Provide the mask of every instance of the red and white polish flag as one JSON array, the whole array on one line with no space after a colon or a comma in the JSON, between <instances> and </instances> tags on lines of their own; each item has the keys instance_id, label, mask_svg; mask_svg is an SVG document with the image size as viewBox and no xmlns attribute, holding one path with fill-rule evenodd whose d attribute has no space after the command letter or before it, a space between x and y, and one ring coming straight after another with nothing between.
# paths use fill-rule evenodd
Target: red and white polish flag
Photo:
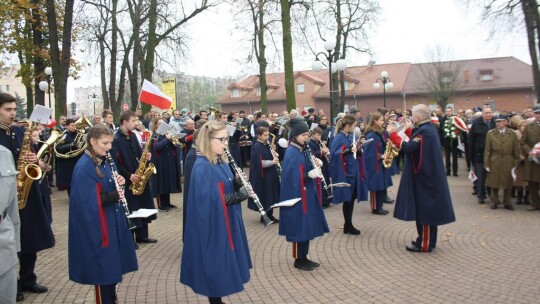
<instances>
[{"instance_id":1,"label":"red and white polish flag","mask_svg":"<svg viewBox=\"0 0 540 304\"><path fill-rule=\"evenodd\" d=\"M150 82L145 79L142 86L139 98L139 101L155 106L161 109L169 109L171 106L172 98L164 94L160 89Z\"/></svg>"}]
</instances>

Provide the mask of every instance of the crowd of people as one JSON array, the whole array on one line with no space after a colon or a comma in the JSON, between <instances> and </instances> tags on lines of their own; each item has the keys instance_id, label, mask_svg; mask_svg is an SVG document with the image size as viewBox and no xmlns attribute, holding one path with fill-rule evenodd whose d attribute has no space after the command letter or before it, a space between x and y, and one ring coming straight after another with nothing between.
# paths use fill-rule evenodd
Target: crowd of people
<instances>
[{"instance_id":1,"label":"crowd of people","mask_svg":"<svg viewBox=\"0 0 540 304\"><path fill-rule=\"evenodd\" d=\"M416 223L418 237L404 247L410 252L430 252L436 248L438 226L456 221L446 176L458 176L458 158L464 155L479 203L484 204L489 196L492 210L501 206L513 211L512 196L517 197L517 204L530 204L527 210L540 210L539 194L540 170L540 108L527 109L522 113L493 113L492 107L455 112L451 107L433 112L427 105L417 105L405 112L381 108L365 117L354 107L332 119L321 110L246 113L242 111L222 112L215 109L202 110L194 115L186 109L163 112L152 110L147 113L124 111L116 121L110 109L90 118L61 117L57 126L15 122L16 104L12 95L0 93L0 186L6 195L0 201L0 239L8 238L0 246L0 303L24 300L23 291L38 293L48 292L47 287L38 284L34 270L38 252L56 245L52 229L51 186L66 191L69 198L69 279L80 284L94 285L96 303L116 303L116 285L120 283L124 274L138 270L136 251L140 244L151 244L159 241L150 237L149 224L160 216L127 217L130 213L143 209L158 209L165 213L177 207L170 194L183 192L182 250L180 282L192 288L195 293L208 297L210 303L222 303L222 297L242 291L250 278L251 260L241 203L247 200L248 209L258 213L262 224L278 223L279 232L291 246L294 267L302 271L315 271L321 264L309 258L310 243L330 231L323 209L340 204L343 212L343 233L354 237L362 234L353 217L355 203L369 201L372 216L386 216L389 212L383 206L394 203L387 190L393 186L392 175L401 174L394 210L394 218ZM38 166L44 174L30 184L26 205L21 209L21 189L15 186L22 176L20 166L24 164ZM249 176L242 170L249 166ZM273 207L280 203L279 212Z\"/></svg>"}]
</instances>

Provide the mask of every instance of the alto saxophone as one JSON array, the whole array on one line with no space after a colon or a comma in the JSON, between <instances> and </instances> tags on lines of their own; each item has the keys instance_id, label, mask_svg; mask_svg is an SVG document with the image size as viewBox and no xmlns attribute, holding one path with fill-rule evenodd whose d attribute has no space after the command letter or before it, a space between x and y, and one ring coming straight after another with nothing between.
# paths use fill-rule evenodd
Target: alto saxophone
<instances>
[{"instance_id":1,"label":"alto saxophone","mask_svg":"<svg viewBox=\"0 0 540 304\"><path fill-rule=\"evenodd\" d=\"M137 196L143 193L146 185L149 180L151 175L156 173L157 171L154 165L151 163L147 165L147 156L149 152L149 148L153 138L150 131L148 131L150 134L148 141L146 143L143 151L140 158L139 165L135 173L137 175L140 177L140 180L131 184L129 188L131 190L132 194Z\"/></svg>"},{"instance_id":2,"label":"alto saxophone","mask_svg":"<svg viewBox=\"0 0 540 304\"><path fill-rule=\"evenodd\" d=\"M31 151L31 137L32 121L25 121L28 125L23 137L23 141L20 150L18 161L18 165L17 169L19 172L17 179L18 209L25 209L28 197L31 186L34 180L39 180L42 176L42 172L41 168L37 165L28 163L26 158L26 154Z\"/></svg>"}]
</instances>

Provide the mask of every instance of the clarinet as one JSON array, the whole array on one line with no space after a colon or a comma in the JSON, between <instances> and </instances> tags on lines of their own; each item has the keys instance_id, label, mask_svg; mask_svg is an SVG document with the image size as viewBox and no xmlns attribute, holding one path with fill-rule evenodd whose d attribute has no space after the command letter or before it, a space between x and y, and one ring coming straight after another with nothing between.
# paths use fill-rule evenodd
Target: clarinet
<instances>
[{"instance_id":1,"label":"clarinet","mask_svg":"<svg viewBox=\"0 0 540 304\"><path fill-rule=\"evenodd\" d=\"M113 181L114 180L117 191L124 190L124 187L119 185L117 178L118 177L118 173L117 173L115 164L109 152L107 152L106 158L111 168ZM135 229L136 227L128 216L131 214L128 207L126 198L124 197L119 200L124 210L124 214L125 214L129 230Z\"/></svg>"},{"instance_id":2,"label":"clarinet","mask_svg":"<svg viewBox=\"0 0 540 304\"><path fill-rule=\"evenodd\" d=\"M243 172L241 168L237 165L229 150L228 149L224 149L224 151L235 172L239 177L243 186L247 188L248 192L250 192L254 193L254 195L253 199L263 219L265 227L266 226L267 226L273 223L274 223L267 215L256 193L254 192L252 187L248 180L246 180L243 176Z\"/></svg>"},{"instance_id":3,"label":"clarinet","mask_svg":"<svg viewBox=\"0 0 540 304\"><path fill-rule=\"evenodd\" d=\"M279 181L281 184L282 169L281 165L278 160L278 163L276 165L276 169ZM272 143L269 141L267 141L269 149L273 157L276 157L277 153L272 147Z\"/></svg>"},{"instance_id":4,"label":"clarinet","mask_svg":"<svg viewBox=\"0 0 540 304\"><path fill-rule=\"evenodd\" d=\"M312 153L312 151L309 146L309 144L305 144L306 152L307 153L313 167L313 169L316 169L320 171L321 173L320 175L322 176L321 181L323 187L327 193L327 197L330 198L334 195L328 190L330 189L331 190L329 186L327 184L321 169L316 163L315 161L315 157Z\"/></svg>"}]
</instances>

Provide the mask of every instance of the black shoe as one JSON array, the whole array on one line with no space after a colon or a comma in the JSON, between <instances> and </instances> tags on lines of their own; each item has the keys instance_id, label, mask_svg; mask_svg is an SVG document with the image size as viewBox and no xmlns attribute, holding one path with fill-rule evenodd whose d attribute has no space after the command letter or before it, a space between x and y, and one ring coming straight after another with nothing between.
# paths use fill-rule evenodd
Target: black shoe
<instances>
[{"instance_id":1,"label":"black shoe","mask_svg":"<svg viewBox=\"0 0 540 304\"><path fill-rule=\"evenodd\" d=\"M413 246L417 246L416 241L411 241L411 243ZM430 248L435 249L436 248L435 244L434 246L430 246Z\"/></svg>"},{"instance_id":2,"label":"black shoe","mask_svg":"<svg viewBox=\"0 0 540 304\"><path fill-rule=\"evenodd\" d=\"M474 191L470 194L476 196L478 193L475 191Z\"/></svg>"},{"instance_id":3,"label":"black shoe","mask_svg":"<svg viewBox=\"0 0 540 304\"><path fill-rule=\"evenodd\" d=\"M447 171L446 176L450 176L450 173L448 172Z\"/></svg>"},{"instance_id":4,"label":"black shoe","mask_svg":"<svg viewBox=\"0 0 540 304\"><path fill-rule=\"evenodd\" d=\"M294 267L298 269L306 271L310 271L314 270L314 267L310 266L306 261L307 260L302 259L298 258L300 259L296 259L294 263Z\"/></svg>"},{"instance_id":5,"label":"black shoe","mask_svg":"<svg viewBox=\"0 0 540 304\"><path fill-rule=\"evenodd\" d=\"M329 208L330 206L330 204L323 204L322 208L325 209Z\"/></svg>"},{"instance_id":6,"label":"black shoe","mask_svg":"<svg viewBox=\"0 0 540 304\"><path fill-rule=\"evenodd\" d=\"M149 238L148 237L144 238L136 239L136 242L139 243L157 243L157 240L155 239Z\"/></svg>"},{"instance_id":7,"label":"black shoe","mask_svg":"<svg viewBox=\"0 0 540 304\"><path fill-rule=\"evenodd\" d=\"M514 205L504 205L504 208L508 210L511 210L512 211L516 209L512 206Z\"/></svg>"},{"instance_id":8,"label":"black shoe","mask_svg":"<svg viewBox=\"0 0 540 304\"><path fill-rule=\"evenodd\" d=\"M491 209L498 209L498 204L492 204Z\"/></svg>"},{"instance_id":9,"label":"black shoe","mask_svg":"<svg viewBox=\"0 0 540 304\"><path fill-rule=\"evenodd\" d=\"M378 209L376 210L372 210L372 214L381 215L385 215L389 213L389 211L387 210L382 209Z\"/></svg>"},{"instance_id":10,"label":"black shoe","mask_svg":"<svg viewBox=\"0 0 540 304\"><path fill-rule=\"evenodd\" d=\"M458 177L458 173L453 173L454 178L455 177Z\"/></svg>"},{"instance_id":11,"label":"black shoe","mask_svg":"<svg viewBox=\"0 0 540 304\"><path fill-rule=\"evenodd\" d=\"M386 196L383 203L390 204L394 203L394 200L387 196Z\"/></svg>"},{"instance_id":12,"label":"black shoe","mask_svg":"<svg viewBox=\"0 0 540 304\"><path fill-rule=\"evenodd\" d=\"M168 212L168 209L164 207L158 209L160 213L161 212Z\"/></svg>"},{"instance_id":13,"label":"black shoe","mask_svg":"<svg viewBox=\"0 0 540 304\"><path fill-rule=\"evenodd\" d=\"M29 291L33 293L44 293L48 291L48 288L44 286L42 286L36 283L32 286L28 287L22 287L22 290L25 291Z\"/></svg>"},{"instance_id":14,"label":"black shoe","mask_svg":"<svg viewBox=\"0 0 540 304\"><path fill-rule=\"evenodd\" d=\"M272 216L269 216L270 220L274 222L275 223L279 223L279 219L275 218L272 214Z\"/></svg>"},{"instance_id":15,"label":"black shoe","mask_svg":"<svg viewBox=\"0 0 540 304\"><path fill-rule=\"evenodd\" d=\"M485 200L483 199L479 199L478 202L478 204L485 204Z\"/></svg>"},{"instance_id":16,"label":"black shoe","mask_svg":"<svg viewBox=\"0 0 540 304\"><path fill-rule=\"evenodd\" d=\"M172 204L169 205L165 207L169 208L167 209L177 209L177 206Z\"/></svg>"},{"instance_id":17,"label":"black shoe","mask_svg":"<svg viewBox=\"0 0 540 304\"><path fill-rule=\"evenodd\" d=\"M351 225L352 226L344 226L343 230L344 234L359 235L361 234L360 230L356 229L355 227Z\"/></svg>"},{"instance_id":18,"label":"black shoe","mask_svg":"<svg viewBox=\"0 0 540 304\"><path fill-rule=\"evenodd\" d=\"M406 246L406 250L412 252L424 252L419 246L413 245L411 246ZM425 252L431 252L432 250L433 249L428 247L427 251Z\"/></svg>"},{"instance_id":19,"label":"black shoe","mask_svg":"<svg viewBox=\"0 0 540 304\"><path fill-rule=\"evenodd\" d=\"M16 302L20 302L24 300L24 298L25 298L23 293L19 291L18 290L16 297Z\"/></svg>"},{"instance_id":20,"label":"black shoe","mask_svg":"<svg viewBox=\"0 0 540 304\"><path fill-rule=\"evenodd\" d=\"M310 260L306 258L305 259L305 263L310 266L314 268L321 266L319 265L321 264Z\"/></svg>"},{"instance_id":21,"label":"black shoe","mask_svg":"<svg viewBox=\"0 0 540 304\"><path fill-rule=\"evenodd\" d=\"M135 250L138 250L139 248L138 244L135 243Z\"/></svg>"}]
</instances>

